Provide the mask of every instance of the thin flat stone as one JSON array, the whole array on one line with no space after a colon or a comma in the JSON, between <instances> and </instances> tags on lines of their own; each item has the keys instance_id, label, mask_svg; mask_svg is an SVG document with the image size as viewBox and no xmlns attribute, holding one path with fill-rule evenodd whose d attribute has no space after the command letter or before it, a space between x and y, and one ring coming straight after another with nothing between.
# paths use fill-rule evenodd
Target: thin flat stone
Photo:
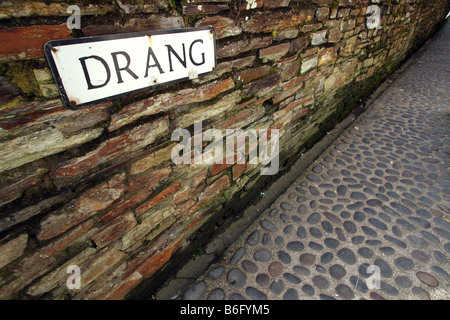
<instances>
[{"instance_id":1,"label":"thin flat stone","mask_svg":"<svg viewBox=\"0 0 450 320\"><path fill-rule=\"evenodd\" d=\"M388 226L379 220L375 218L369 218L368 221L375 227L382 230L388 230Z\"/></svg>"},{"instance_id":2,"label":"thin flat stone","mask_svg":"<svg viewBox=\"0 0 450 320\"><path fill-rule=\"evenodd\" d=\"M312 241L311 240L308 244L309 248L313 249L311 250L319 251L323 250L324 247L320 244L316 242Z\"/></svg>"},{"instance_id":3,"label":"thin flat stone","mask_svg":"<svg viewBox=\"0 0 450 320\"><path fill-rule=\"evenodd\" d=\"M450 280L450 274L446 271L445 270L438 266L432 266L431 268L433 272L439 276L448 280Z\"/></svg>"},{"instance_id":4,"label":"thin flat stone","mask_svg":"<svg viewBox=\"0 0 450 320\"><path fill-rule=\"evenodd\" d=\"M307 219L307 222L310 224L314 224L318 223L321 219L320 214L316 212L312 213Z\"/></svg>"},{"instance_id":5,"label":"thin flat stone","mask_svg":"<svg viewBox=\"0 0 450 320\"><path fill-rule=\"evenodd\" d=\"M333 238L326 238L324 241L324 243L327 247L331 249L335 249L339 246L340 242L337 240Z\"/></svg>"}]
</instances>

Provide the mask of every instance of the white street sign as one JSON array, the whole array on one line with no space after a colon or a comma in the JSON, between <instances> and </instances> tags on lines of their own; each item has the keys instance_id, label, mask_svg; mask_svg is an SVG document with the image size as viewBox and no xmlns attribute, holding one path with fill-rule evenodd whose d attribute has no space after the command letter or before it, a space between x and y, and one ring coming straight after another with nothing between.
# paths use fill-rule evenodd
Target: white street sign
<instances>
[{"instance_id":1,"label":"white street sign","mask_svg":"<svg viewBox=\"0 0 450 320\"><path fill-rule=\"evenodd\" d=\"M44 50L64 103L68 108L75 109L144 90L161 85L195 78L206 75L216 70L215 34L213 27L206 27L149 32L144 32L53 41L46 43Z\"/></svg>"}]
</instances>

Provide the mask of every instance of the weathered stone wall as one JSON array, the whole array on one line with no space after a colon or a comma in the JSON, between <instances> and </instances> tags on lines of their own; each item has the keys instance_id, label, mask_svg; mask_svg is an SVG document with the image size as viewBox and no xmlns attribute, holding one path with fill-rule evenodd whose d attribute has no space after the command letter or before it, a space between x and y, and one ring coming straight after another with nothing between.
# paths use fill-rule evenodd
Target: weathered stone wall
<instances>
[{"instance_id":1,"label":"weathered stone wall","mask_svg":"<svg viewBox=\"0 0 450 320\"><path fill-rule=\"evenodd\" d=\"M171 160L171 151L175 143L170 138L174 129L187 127L192 133L194 120L203 120L203 128L271 128L280 130L280 172L363 99L411 52L423 43L443 20L449 8L447 0L189 0L131 0L67 1L59 0L21 1L0 2L0 298L85 299L118 299L130 297L150 286L166 263L177 265L172 256L182 257L195 243L213 233L218 223L240 212L232 208L246 206L271 179L260 175L260 166L247 164L223 165L175 165ZM47 40L138 31L213 25L216 31L218 67L215 75L176 84L74 111L63 107L42 50ZM66 7L77 3L81 9L81 31L68 31ZM381 7L381 29L368 31L366 9L372 3ZM81 290L68 290L66 285L68 265L81 266Z\"/></svg>"}]
</instances>

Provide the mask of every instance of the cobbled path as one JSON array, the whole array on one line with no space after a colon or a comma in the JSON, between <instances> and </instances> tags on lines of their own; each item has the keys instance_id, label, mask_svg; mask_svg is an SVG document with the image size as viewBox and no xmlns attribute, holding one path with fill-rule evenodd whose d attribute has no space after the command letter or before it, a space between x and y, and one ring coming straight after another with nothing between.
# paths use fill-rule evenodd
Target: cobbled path
<instances>
[{"instance_id":1,"label":"cobbled path","mask_svg":"<svg viewBox=\"0 0 450 320\"><path fill-rule=\"evenodd\" d=\"M374 103L368 111L355 121L275 203L258 218L226 252L222 259L207 270L183 295L183 299L272 299L276 300L311 299L450 299L450 63L450 27L448 23L430 46Z\"/></svg>"}]
</instances>

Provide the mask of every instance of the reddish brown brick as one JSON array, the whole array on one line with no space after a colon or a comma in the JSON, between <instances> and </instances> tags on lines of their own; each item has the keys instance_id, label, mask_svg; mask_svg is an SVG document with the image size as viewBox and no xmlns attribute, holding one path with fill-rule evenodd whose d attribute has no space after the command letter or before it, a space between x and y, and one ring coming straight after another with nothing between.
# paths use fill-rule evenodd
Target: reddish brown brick
<instances>
[{"instance_id":1,"label":"reddish brown brick","mask_svg":"<svg viewBox=\"0 0 450 320\"><path fill-rule=\"evenodd\" d=\"M141 214L145 212L157 204L170 196L176 192L181 188L181 184L182 183L178 182L171 185L167 188L162 191L157 195L148 201L144 203L136 209L136 213Z\"/></svg>"},{"instance_id":2,"label":"reddish brown brick","mask_svg":"<svg viewBox=\"0 0 450 320\"><path fill-rule=\"evenodd\" d=\"M243 71L237 73L235 77L237 82L244 83L242 84L248 83L254 80L262 77L266 75L270 72L271 68L270 66L266 65L263 66L254 68L247 69Z\"/></svg>"},{"instance_id":3,"label":"reddish brown brick","mask_svg":"<svg viewBox=\"0 0 450 320\"><path fill-rule=\"evenodd\" d=\"M84 193L76 199L54 214L50 215L43 220L40 225L40 230L37 236L38 240L46 240L54 237L94 215L98 212L107 208L118 202L125 191L125 174L118 174L108 181L100 184Z\"/></svg>"},{"instance_id":4,"label":"reddish brown brick","mask_svg":"<svg viewBox=\"0 0 450 320\"><path fill-rule=\"evenodd\" d=\"M157 183L165 177L169 176L173 170L169 167L165 167L154 171L146 175L135 181L130 181L129 183L129 187L128 192L130 192L131 193L144 188L151 188L152 186L153 185Z\"/></svg>"},{"instance_id":5,"label":"reddish brown brick","mask_svg":"<svg viewBox=\"0 0 450 320\"><path fill-rule=\"evenodd\" d=\"M81 175L102 164L121 158L128 158L132 152L141 149L154 141L159 137L167 133L169 125L167 116L137 127L123 134L105 141L96 149L83 156L70 160L62 164L56 170L57 177L76 177Z\"/></svg>"},{"instance_id":6,"label":"reddish brown brick","mask_svg":"<svg viewBox=\"0 0 450 320\"><path fill-rule=\"evenodd\" d=\"M46 42L51 40L66 39L71 38L70 33L71 33L66 24L62 24L58 25L42 25L4 29L0 30L0 39L2 39L2 44L0 47L0 62L30 59L44 57L44 53L43 48Z\"/></svg>"},{"instance_id":7,"label":"reddish brown brick","mask_svg":"<svg viewBox=\"0 0 450 320\"><path fill-rule=\"evenodd\" d=\"M201 203L209 202L223 191L229 186L230 186L230 182L228 176L225 175L211 185L206 188L204 192L200 195L199 200L200 204Z\"/></svg>"},{"instance_id":8,"label":"reddish brown brick","mask_svg":"<svg viewBox=\"0 0 450 320\"><path fill-rule=\"evenodd\" d=\"M132 212L129 211L123 215L118 217L106 225L102 228L95 234L91 238L100 249L106 246L110 243L122 236L126 231L130 229L136 225L136 221Z\"/></svg>"}]
</instances>

